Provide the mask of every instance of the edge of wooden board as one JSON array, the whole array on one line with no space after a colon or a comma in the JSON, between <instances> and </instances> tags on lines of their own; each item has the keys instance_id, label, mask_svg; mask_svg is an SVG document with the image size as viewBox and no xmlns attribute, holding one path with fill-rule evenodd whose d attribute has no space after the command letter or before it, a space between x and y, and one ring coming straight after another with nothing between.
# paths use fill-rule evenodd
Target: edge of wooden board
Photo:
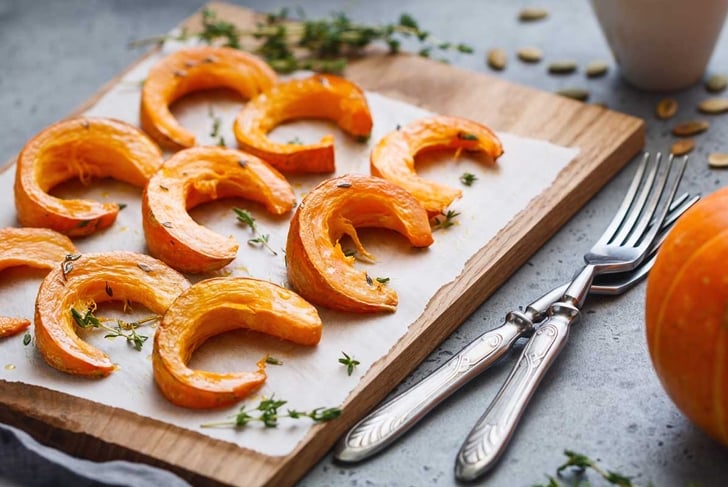
<instances>
[{"instance_id":1,"label":"edge of wooden board","mask_svg":"<svg viewBox=\"0 0 728 487\"><path fill-rule=\"evenodd\" d=\"M437 112L472 118L504 132L544 139L559 145L579 147L580 153L560 174L554 185L559 191L546 191L495 237L491 245L474 254L457 280L441 288L423 313L385 357L372 366L344 403L342 416L335 421L314 426L289 456L272 457L129 412L36 386L0 380L0 420L26 430L43 443L91 460L123 459L151 464L173 471L196 485L290 485L304 475L358 419L374 407L449 335L644 146L644 122L639 119L484 75L409 55L372 55L350 64L345 75L367 89ZM222 3L208 4L222 16L243 24L254 22L255 14L247 9ZM73 113L77 114L91 106L122 77L112 80ZM199 12L183 23L193 29L199 25ZM486 279L486 274L497 274L498 280Z\"/></svg>"}]
</instances>

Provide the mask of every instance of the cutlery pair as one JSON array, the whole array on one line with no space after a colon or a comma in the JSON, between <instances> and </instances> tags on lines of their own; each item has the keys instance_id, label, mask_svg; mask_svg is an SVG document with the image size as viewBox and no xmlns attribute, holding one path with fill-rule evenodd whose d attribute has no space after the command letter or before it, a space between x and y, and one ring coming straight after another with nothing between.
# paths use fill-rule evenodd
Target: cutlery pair
<instances>
[{"instance_id":1,"label":"cutlery pair","mask_svg":"<svg viewBox=\"0 0 728 487\"><path fill-rule=\"evenodd\" d=\"M417 384L383 404L359 422L341 439L334 452L335 459L346 462L361 461L384 449L411 428L432 409L470 380L481 373L506 353L520 337L531 336L514 368L488 409L471 431L457 456L455 473L458 480L474 480L492 468L505 449L529 400L543 376L566 342L570 324L576 320L587 293L617 295L630 289L645 277L654 262L656 252L672 225L699 198L688 194L674 198L688 158L675 165L672 156L668 157L667 169L660 170L661 157L658 153L653 163L646 154L620 207L606 231L585 256L586 266L572 281L550 291L520 311L509 312L502 325L478 337L434 372ZM658 205L669 182L668 204ZM674 165L677 176L669 177Z\"/></svg>"}]
</instances>

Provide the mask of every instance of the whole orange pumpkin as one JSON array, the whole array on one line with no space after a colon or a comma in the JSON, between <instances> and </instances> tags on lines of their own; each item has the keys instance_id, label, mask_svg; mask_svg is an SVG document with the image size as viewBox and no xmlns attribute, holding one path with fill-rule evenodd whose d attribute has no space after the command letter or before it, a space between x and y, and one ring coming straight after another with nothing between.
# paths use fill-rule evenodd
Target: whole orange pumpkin
<instances>
[{"instance_id":1,"label":"whole orange pumpkin","mask_svg":"<svg viewBox=\"0 0 728 487\"><path fill-rule=\"evenodd\" d=\"M646 294L646 329L648 346L652 362L665 390L680 410L701 429L728 446L728 188L723 188L706 197L685 213L671 231L659 252L653 269L649 275Z\"/></svg>"}]
</instances>

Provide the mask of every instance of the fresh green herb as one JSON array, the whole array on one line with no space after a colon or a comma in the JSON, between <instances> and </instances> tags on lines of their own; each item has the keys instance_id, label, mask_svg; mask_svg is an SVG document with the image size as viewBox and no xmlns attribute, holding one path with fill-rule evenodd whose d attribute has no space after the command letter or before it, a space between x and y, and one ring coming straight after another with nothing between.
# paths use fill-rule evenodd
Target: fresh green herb
<instances>
[{"instance_id":1,"label":"fresh green herb","mask_svg":"<svg viewBox=\"0 0 728 487\"><path fill-rule=\"evenodd\" d=\"M344 256L349 257L355 256L357 252L353 249L347 249L343 251L344 255Z\"/></svg>"},{"instance_id":2,"label":"fresh green herb","mask_svg":"<svg viewBox=\"0 0 728 487\"><path fill-rule=\"evenodd\" d=\"M588 481L583 477L587 469L591 469L603 478L609 484L621 487L637 487L632 483L630 478L621 474L603 469L593 460L587 456L570 450L565 450L564 453L567 457L567 461L556 469L556 473L559 479L563 479L567 470L574 471L575 475L570 475L569 482L563 484L552 476L547 476L549 480L548 484L540 485L534 485L534 487L562 487L562 485L576 486L589 485Z\"/></svg>"},{"instance_id":3,"label":"fresh green herb","mask_svg":"<svg viewBox=\"0 0 728 487\"><path fill-rule=\"evenodd\" d=\"M381 284L385 284L389 282L391 278L387 277L377 277L375 280Z\"/></svg>"},{"instance_id":4,"label":"fresh green herb","mask_svg":"<svg viewBox=\"0 0 728 487\"><path fill-rule=\"evenodd\" d=\"M477 141L478 137L474 134L465 132L459 132L458 134L458 138L469 141Z\"/></svg>"},{"instance_id":5,"label":"fresh green herb","mask_svg":"<svg viewBox=\"0 0 728 487\"><path fill-rule=\"evenodd\" d=\"M123 210L123 209L127 208L128 205L124 203L117 203L117 204L119 211Z\"/></svg>"},{"instance_id":6,"label":"fresh green herb","mask_svg":"<svg viewBox=\"0 0 728 487\"><path fill-rule=\"evenodd\" d=\"M297 145L303 145L303 141L297 136L287 142L288 144Z\"/></svg>"},{"instance_id":7,"label":"fresh green herb","mask_svg":"<svg viewBox=\"0 0 728 487\"><path fill-rule=\"evenodd\" d=\"M138 351L141 351L143 344L147 341L149 337L137 333L137 327L150 323L158 321L160 317L156 315L134 322L127 322L117 319L98 318L94 313L94 307L89 307L83 315L74 308L71 308L71 315L77 325L84 329L96 328L105 330L108 333L103 337L107 338L124 337L128 344ZM110 327L104 323L114 320L116 327Z\"/></svg>"},{"instance_id":8,"label":"fresh green herb","mask_svg":"<svg viewBox=\"0 0 728 487\"><path fill-rule=\"evenodd\" d=\"M261 246L266 248L273 256L277 255L277 253L269 244L269 240L270 234L261 234L256 237L248 240L247 243L252 246Z\"/></svg>"},{"instance_id":9,"label":"fresh green herb","mask_svg":"<svg viewBox=\"0 0 728 487\"><path fill-rule=\"evenodd\" d=\"M232 427L236 429L241 429L245 427L253 421L259 421L263 423L266 428L274 428L278 426L279 419L287 417L292 419L309 418L315 422L323 422L332 420L341 415L341 409L337 408L317 408L310 411L301 411L289 409L284 413L280 413L279 409L283 407L288 402L284 400L278 400L271 396L270 398L263 398L255 409L251 410L247 410L245 404L240 408L238 413L229 421L202 424L201 426L206 428L215 427Z\"/></svg>"},{"instance_id":10,"label":"fresh green herb","mask_svg":"<svg viewBox=\"0 0 728 487\"><path fill-rule=\"evenodd\" d=\"M461 214L453 210L448 210L446 213L442 212L437 216L435 218L435 223L433 226L434 229L445 229L450 227L455 224L455 218Z\"/></svg>"},{"instance_id":11,"label":"fresh green herb","mask_svg":"<svg viewBox=\"0 0 728 487\"><path fill-rule=\"evenodd\" d=\"M472 186L472 184L479 178L473 174L468 172L464 172L459 178L461 183L467 186Z\"/></svg>"},{"instance_id":12,"label":"fresh green herb","mask_svg":"<svg viewBox=\"0 0 728 487\"><path fill-rule=\"evenodd\" d=\"M23 337L23 345L26 346L30 344L32 340L32 337L30 333L26 331Z\"/></svg>"},{"instance_id":13,"label":"fresh green herb","mask_svg":"<svg viewBox=\"0 0 728 487\"><path fill-rule=\"evenodd\" d=\"M350 377L353 372L355 367L361 363L355 359L344 352L342 352L344 358L338 358L338 362L346 367L347 373Z\"/></svg>"},{"instance_id":14,"label":"fresh green herb","mask_svg":"<svg viewBox=\"0 0 728 487\"><path fill-rule=\"evenodd\" d=\"M267 356L265 359L265 363L273 365L282 365L283 363L281 360L271 356Z\"/></svg>"},{"instance_id":15,"label":"fresh green herb","mask_svg":"<svg viewBox=\"0 0 728 487\"><path fill-rule=\"evenodd\" d=\"M269 250L273 255L277 255L277 252L270 247L269 242L270 234L259 234L257 226L255 222L255 218L246 210L234 207L233 211L236 215L237 220L250 227L255 236L247 241L250 246L262 246Z\"/></svg>"},{"instance_id":16,"label":"fresh green herb","mask_svg":"<svg viewBox=\"0 0 728 487\"><path fill-rule=\"evenodd\" d=\"M223 136L220 132L222 121L220 117L215 115L215 114L213 109L211 105L208 109L208 115L212 120L212 127L209 135L211 138L216 139L216 145L223 147L226 147L225 141Z\"/></svg>"},{"instance_id":17,"label":"fresh green herb","mask_svg":"<svg viewBox=\"0 0 728 487\"><path fill-rule=\"evenodd\" d=\"M77 225L78 228L83 228L89 225L92 221L93 220L81 220Z\"/></svg>"},{"instance_id":18,"label":"fresh green herb","mask_svg":"<svg viewBox=\"0 0 728 487\"><path fill-rule=\"evenodd\" d=\"M302 69L341 74L346 65L347 59L361 55L367 47L374 43L381 43L387 46L391 54L399 51L403 41L408 40L419 43L421 56L429 57L434 50L472 53L474 49L470 45L447 42L438 39L430 32L421 28L412 15L402 14L397 22L376 26L355 23L343 13L335 13L329 18L308 20L300 9L295 17L289 16L289 10L285 8L270 14L251 31L242 31L230 22L218 18L217 13L206 7L202 12L202 31L194 35L185 30L177 36L159 36L131 43L132 48L150 43L161 43L168 39L183 40L196 37L206 43L242 49L244 41L249 41L245 48L263 57L277 71L286 73Z\"/></svg>"},{"instance_id":19,"label":"fresh green herb","mask_svg":"<svg viewBox=\"0 0 728 487\"><path fill-rule=\"evenodd\" d=\"M233 211L236 215L237 220L241 222L250 227L253 232L257 231L255 223L255 218L251 215L249 211L235 207L234 206Z\"/></svg>"}]
</instances>

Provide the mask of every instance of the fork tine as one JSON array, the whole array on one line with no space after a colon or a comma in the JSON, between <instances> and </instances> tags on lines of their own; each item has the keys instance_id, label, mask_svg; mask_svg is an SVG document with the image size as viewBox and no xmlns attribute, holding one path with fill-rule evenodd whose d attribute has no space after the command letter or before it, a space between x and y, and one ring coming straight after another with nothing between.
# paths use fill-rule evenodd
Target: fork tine
<instances>
[{"instance_id":1,"label":"fork tine","mask_svg":"<svg viewBox=\"0 0 728 487\"><path fill-rule=\"evenodd\" d=\"M628 214L625 216L624 221L618 232L610 241L610 243L623 244L629 237L632 233L639 218L644 212L646 207L649 207L648 200L649 196L655 194L654 189L662 158L661 153L657 153L654 160L649 169L649 173L643 179L643 183L639 194L634 203L630 208ZM664 186L664 180L660 183Z\"/></svg>"},{"instance_id":2,"label":"fork tine","mask_svg":"<svg viewBox=\"0 0 728 487\"><path fill-rule=\"evenodd\" d=\"M647 190L649 198L642 201L643 205L636 214L629 229L624 233L623 238L619 243L630 246L635 246L642 237L650 222L651 222L661 200L673 165L673 157L670 153L666 162L667 168L661 171L659 178L652 182L652 186ZM655 170L659 172L659 165L661 161L658 160Z\"/></svg>"}]
</instances>

